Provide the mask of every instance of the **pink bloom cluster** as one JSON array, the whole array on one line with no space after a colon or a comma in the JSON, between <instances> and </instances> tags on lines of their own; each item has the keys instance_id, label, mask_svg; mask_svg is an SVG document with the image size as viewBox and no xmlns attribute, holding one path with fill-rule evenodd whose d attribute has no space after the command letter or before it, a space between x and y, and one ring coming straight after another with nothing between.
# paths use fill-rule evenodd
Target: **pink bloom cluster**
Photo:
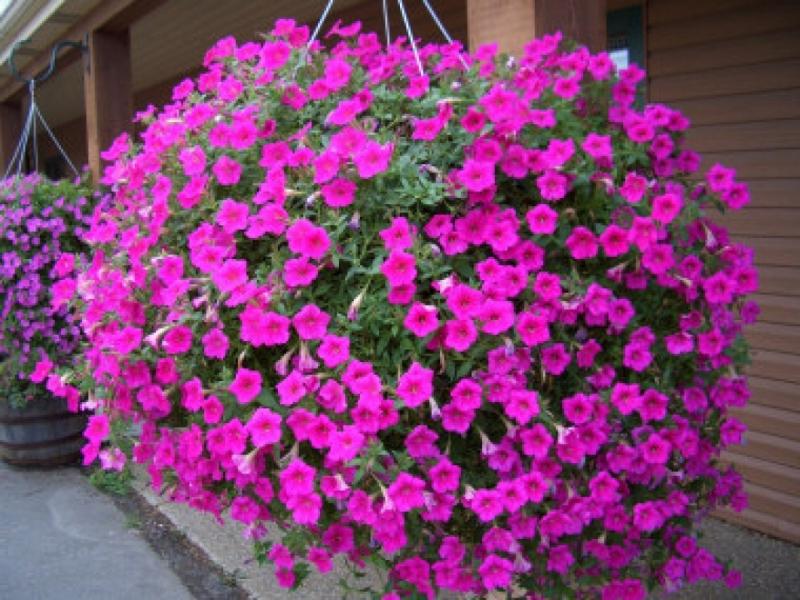
<instances>
[{"instance_id":1,"label":"pink bloom cluster","mask_svg":"<svg viewBox=\"0 0 800 600\"><path fill-rule=\"evenodd\" d=\"M377 35L361 33L359 24L334 27L330 52L315 44L306 58L307 28L282 19L261 44L222 39L206 55L202 74L177 86L171 105L140 115L146 126L137 146L122 138L108 152L104 182L115 190L115 206L89 230L97 251L75 283L89 344L81 374L96 390L103 415L91 422L86 461L93 461L110 421L139 422L131 456L174 501L241 521L286 588L298 585L309 564L326 573L335 554L362 568L368 558L389 570L388 599L415 592L433 598L439 590L479 594L515 586L542 597L642 598L651 583L674 589L699 579L737 578L694 541L693 524L713 506L746 504L739 475L716 462L723 447L740 441L744 427L726 411L748 400L742 327L756 318L757 307L743 298L758 288L752 255L706 215L719 203L735 209L747 203L747 191L731 170L716 166L697 184L698 156L680 145L689 120L664 105L635 106L636 86L645 74L634 65L617 74L607 54L561 50L559 34L531 41L515 67L501 68L490 45L467 57L458 44L421 47L426 76L420 77L410 48L400 41L384 49ZM269 522L287 534L278 545L262 541Z\"/></svg>"}]
</instances>

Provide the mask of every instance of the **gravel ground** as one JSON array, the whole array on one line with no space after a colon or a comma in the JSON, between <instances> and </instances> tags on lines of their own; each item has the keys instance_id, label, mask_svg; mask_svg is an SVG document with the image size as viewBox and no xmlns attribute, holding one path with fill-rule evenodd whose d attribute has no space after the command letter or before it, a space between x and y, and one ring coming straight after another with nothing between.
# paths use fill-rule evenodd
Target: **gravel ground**
<instances>
[{"instance_id":1,"label":"gravel ground","mask_svg":"<svg viewBox=\"0 0 800 600\"><path fill-rule=\"evenodd\" d=\"M723 560L731 560L734 567L743 571L743 582L740 588L733 590L727 588L721 583L698 583L675 594L658 596L670 600L797 600L800 596L800 547L726 522L711 519L703 525L704 538L702 543Z\"/></svg>"}]
</instances>

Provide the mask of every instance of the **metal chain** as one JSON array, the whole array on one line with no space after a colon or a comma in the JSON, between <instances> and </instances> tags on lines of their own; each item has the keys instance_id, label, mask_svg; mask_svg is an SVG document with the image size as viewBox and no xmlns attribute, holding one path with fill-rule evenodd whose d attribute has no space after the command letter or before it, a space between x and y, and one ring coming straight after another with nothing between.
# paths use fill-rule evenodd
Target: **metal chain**
<instances>
[{"instance_id":1,"label":"metal chain","mask_svg":"<svg viewBox=\"0 0 800 600\"><path fill-rule=\"evenodd\" d=\"M406 11L403 0L396 0L401 13L409 40L411 44L414 56L421 76L425 75L423 66L420 57L416 43Z\"/></svg>"},{"instance_id":2,"label":"metal chain","mask_svg":"<svg viewBox=\"0 0 800 600\"><path fill-rule=\"evenodd\" d=\"M429 0L422 0L423 3L431 17L448 43L453 45L453 40L446 28L429 2ZM464 57L462 52L459 52L459 58L464 68L468 70L469 67Z\"/></svg>"},{"instance_id":3,"label":"metal chain","mask_svg":"<svg viewBox=\"0 0 800 600\"><path fill-rule=\"evenodd\" d=\"M24 124L17 145L5 172L4 178L7 178L16 164L22 165L21 164L23 159L19 157L24 155L24 149L27 145L27 135L30 125L30 121L33 116L32 106L30 106L26 115ZM17 175L19 175L21 166L17 170Z\"/></svg>"},{"instance_id":4,"label":"metal chain","mask_svg":"<svg viewBox=\"0 0 800 600\"><path fill-rule=\"evenodd\" d=\"M383 13L384 25L386 40L386 48L388 49L391 45L391 38L389 17L387 4L387 0L382 0Z\"/></svg>"},{"instance_id":5,"label":"metal chain","mask_svg":"<svg viewBox=\"0 0 800 600\"><path fill-rule=\"evenodd\" d=\"M38 109L36 105L35 94L35 78L29 82L29 89L31 106L34 111L34 117L32 121L32 135L31 139L32 143L32 149L34 164L34 171L39 172L38 144L36 127L37 123L37 117Z\"/></svg>"},{"instance_id":6,"label":"metal chain","mask_svg":"<svg viewBox=\"0 0 800 600\"><path fill-rule=\"evenodd\" d=\"M36 79L32 79L28 81L29 101L29 106L19 141L4 174L5 179L14 169L17 179L21 174L25 160L26 150L30 140L34 166L34 171L38 172L39 168L37 121L39 122L54 144L56 148L72 170L75 176L79 176L78 170L44 118L36 100Z\"/></svg>"},{"instance_id":7,"label":"metal chain","mask_svg":"<svg viewBox=\"0 0 800 600\"><path fill-rule=\"evenodd\" d=\"M416 42L403 0L396 0L420 74L424 76L424 69ZM334 4L335 0L328 1L299 59L296 69L303 64L313 44L318 37L325 20ZM428 0L421 0L432 19L447 42L452 45L453 40L440 18ZM382 8L387 50L391 45L391 38L390 21L387 0L382 0ZM458 57L464 67L468 69L468 65L461 52Z\"/></svg>"},{"instance_id":8,"label":"metal chain","mask_svg":"<svg viewBox=\"0 0 800 600\"><path fill-rule=\"evenodd\" d=\"M335 1L336 0L329 0L323 11L314 29L310 38L302 52L295 68L295 71L301 67L305 61L312 46L316 40L327 16L329 13Z\"/></svg>"},{"instance_id":9,"label":"metal chain","mask_svg":"<svg viewBox=\"0 0 800 600\"><path fill-rule=\"evenodd\" d=\"M54 144L68 164L77 178L79 175L79 171L71 160L66 151L62 146L48 125L37 105L36 112L45 130Z\"/></svg>"}]
</instances>

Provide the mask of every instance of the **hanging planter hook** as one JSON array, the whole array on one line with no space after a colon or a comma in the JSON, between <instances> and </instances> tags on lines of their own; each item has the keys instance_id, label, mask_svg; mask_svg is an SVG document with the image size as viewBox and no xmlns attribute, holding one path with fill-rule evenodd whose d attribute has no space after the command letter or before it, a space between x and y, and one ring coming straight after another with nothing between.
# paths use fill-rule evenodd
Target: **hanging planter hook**
<instances>
[{"instance_id":1,"label":"hanging planter hook","mask_svg":"<svg viewBox=\"0 0 800 600\"><path fill-rule=\"evenodd\" d=\"M56 148L72 170L77 178L79 172L60 143L41 113L35 95L36 85L45 81L51 77L55 70L56 62L59 52L64 48L76 48L83 52L88 48L85 43L74 41L62 41L55 44L51 50L49 64L47 68L41 74L28 78L20 72L15 63L15 55L22 45L29 43L31 39L25 39L14 44L8 61L12 75L19 81L27 85L29 97L29 105L23 128L18 143L3 177L8 177L16 165L16 177L20 175L23 165L29 140L32 146L34 170L39 171L37 131L37 121L41 125L52 141Z\"/></svg>"},{"instance_id":2,"label":"hanging planter hook","mask_svg":"<svg viewBox=\"0 0 800 600\"><path fill-rule=\"evenodd\" d=\"M30 78L26 77L20 72L15 63L15 55L23 45L31 42L29 38L15 42L8 60L9 65L12 75L19 81L30 85L31 82L38 83L42 83L51 77L55 69L57 58L60 51L65 48L74 48L83 52L88 48L84 42L67 40L56 43L51 50L49 64L46 70L38 75Z\"/></svg>"}]
</instances>

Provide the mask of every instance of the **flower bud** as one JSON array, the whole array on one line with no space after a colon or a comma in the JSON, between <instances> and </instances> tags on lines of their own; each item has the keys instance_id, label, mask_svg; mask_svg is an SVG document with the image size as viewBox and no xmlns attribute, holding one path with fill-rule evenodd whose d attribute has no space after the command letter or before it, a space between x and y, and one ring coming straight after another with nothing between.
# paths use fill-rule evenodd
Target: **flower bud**
<instances>
[{"instance_id":1,"label":"flower bud","mask_svg":"<svg viewBox=\"0 0 800 600\"><path fill-rule=\"evenodd\" d=\"M238 454L230 456L239 473L245 475L250 475L253 471L255 464L256 458L259 448L254 448L252 451L246 454Z\"/></svg>"},{"instance_id":2,"label":"flower bud","mask_svg":"<svg viewBox=\"0 0 800 600\"><path fill-rule=\"evenodd\" d=\"M348 320L353 321L358 320L358 312L363 302L366 295L367 290L365 287L354 299L350 305L348 310L347 315Z\"/></svg>"},{"instance_id":3,"label":"flower bud","mask_svg":"<svg viewBox=\"0 0 800 600\"><path fill-rule=\"evenodd\" d=\"M349 229L354 230L358 230L360 227L360 214L357 210L353 215L348 224Z\"/></svg>"}]
</instances>

